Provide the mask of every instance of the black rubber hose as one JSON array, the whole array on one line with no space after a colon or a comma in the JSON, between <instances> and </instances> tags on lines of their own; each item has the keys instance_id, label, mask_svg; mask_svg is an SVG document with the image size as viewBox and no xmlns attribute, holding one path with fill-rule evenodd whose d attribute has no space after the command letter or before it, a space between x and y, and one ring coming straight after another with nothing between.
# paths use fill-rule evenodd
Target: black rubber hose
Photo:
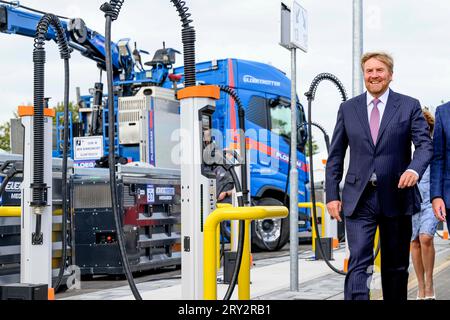
<instances>
[{"instance_id":1,"label":"black rubber hose","mask_svg":"<svg viewBox=\"0 0 450 320\"><path fill-rule=\"evenodd\" d=\"M220 225L220 234L221 238L220 244L221 246L220 259L221 261L224 256L225 252L225 233L224 228L226 227L224 223L222 222Z\"/></svg>"},{"instance_id":2,"label":"black rubber hose","mask_svg":"<svg viewBox=\"0 0 450 320\"><path fill-rule=\"evenodd\" d=\"M186 2L181 0L170 0L176 8L179 15L181 19L182 25L182 41L183 45L184 65L184 71L185 87L196 86L195 50L196 35L194 27L189 24L193 22L190 18L192 14L188 13L189 8L186 6Z\"/></svg>"},{"instance_id":3,"label":"black rubber hose","mask_svg":"<svg viewBox=\"0 0 450 320\"><path fill-rule=\"evenodd\" d=\"M53 286L56 292L58 292L63 278L67 257L67 221L69 217L68 211L68 189L67 184L68 156L69 134L69 107L70 76L69 59L64 60L65 77L64 100L64 113L63 144L62 176L62 229L61 231L62 235L62 250L61 259L58 276Z\"/></svg>"},{"instance_id":4,"label":"black rubber hose","mask_svg":"<svg viewBox=\"0 0 450 320\"><path fill-rule=\"evenodd\" d=\"M231 96L233 100L234 100L238 107L239 126L240 134L240 150L241 156L243 160L241 167L241 171L242 191L244 202L243 206L248 206L249 202L249 195L247 173L247 164L246 166L247 158L247 152L245 132L246 132L245 119L245 110L238 94L233 89L228 86L224 85L219 85L220 90ZM270 249L264 241L262 241L263 245L270 251ZM278 240L278 246L281 239L281 231L280 236Z\"/></svg>"},{"instance_id":5,"label":"black rubber hose","mask_svg":"<svg viewBox=\"0 0 450 320\"><path fill-rule=\"evenodd\" d=\"M245 110L239 96L236 91L229 87L225 85L219 85L220 90L231 96L233 100L234 100L238 107L239 126L240 134L239 132L240 140L240 153L242 158L241 173L242 191L244 199L244 205L249 205L249 199L248 195L249 195L247 175L247 164L246 166L247 158L246 138L245 134L246 130L245 121Z\"/></svg>"},{"instance_id":6,"label":"black rubber hose","mask_svg":"<svg viewBox=\"0 0 450 320\"><path fill-rule=\"evenodd\" d=\"M313 208L312 212L314 221L315 221L314 226L316 234L319 240L317 243L323 259L330 269L337 273L342 275L346 275L347 273L334 267L326 257L324 249L320 240L320 235L318 227L316 199L315 194L314 177L313 170L313 164L312 131L312 122L311 118L312 106L312 101L314 100L316 91L318 86L322 81L326 80L330 81L336 85L341 95L343 101L347 101L347 96L343 85L338 78L331 74L327 73L322 73L315 77L310 87L310 90L305 94L308 99L308 132L310 133L308 139L308 146L310 165L309 171L310 171L311 198L312 200Z\"/></svg>"},{"instance_id":7,"label":"black rubber hose","mask_svg":"<svg viewBox=\"0 0 450 320\"><path fill-rule=\"evenodd\" d=\"M245 238L245 220L239 220L239 235L235 266L233 272L232 278L224 298L224 300L230 300L237 282L242 260ZM232 165L229 170L230 173L234 182L238 201L238 207L244 207L244 202L242 194L242 188L239 182L238 177Z\"/></svg>"},{"instance_id":8,"label":"black rubber hose","mask_svg":"<svg viewBox=\"0 0 450 320\"><path fill-rule=\"evenodd\" d=\"M112 54L111 49L111 33L112 21L117 20L120 9L124 1L118 0L119 1L111 0L110 3L103 4L100 9L105 13L106 20L105 25L105 39L106 61L107 76L108 96L108 124L109 146L108 162L109 162L110 191L111 195L112 210L114 215L115 225L117 232L117 237L123 269L131 290L136 300L143 300L137 288L132 275L126 251L119 205L117 190L115 158L115 113L114 106L115 104L113 82Z\"/></svg>"},{"instance_id":9,"label":"black rubber hose","mask_svg":"<svg viewBox=\"0 0 450 320\"><path fill-rule=\"evenodd\" d=\"M225 85L219 85L220 90L231 96L233 100L234 100L238 107L240 145L240 151L243 161L241 165L241 190L243 197L243 202L238 204L240 206L248 206L249 202L249 195L247 173L247 155L246 138L245 134L246 130L245 121L245 110L239 96L236 91L229 87ZM238 275L240 268L240 262L242 259L242 254L239 254L239 246L241 245L241 233L245 231L245 226L244 222L240 221L239 226L240 233L239 231L238 258L240 255L239 267L234 270ZM232 294L233 288L230 293L228 299L226 294L225 300L229 300ZM233 178L234 184L238 183L238 180ZM268 250L267 246L264 241L263 242ZM281 232L280 234L279 242L281 237ZM242 242L245 241L243 237ZM229 289L231 288L231 281ZM235 274L233 272L233 277ZM239 196L238 201L239 203Z\"/></svg>"},{"instance_id":10,"label":"black rubber hose","mask_svg":"<svg viewBox=\"0 0 450 320\"><path fill-rule=\"evenodd\" d=\"M310 123L321 131L324 137L325 142L327 151L328 154L330 146L330 141L329 136L326 131L320 124L314 122ZM308 122L305 122L300 125L301 126L307 126L308 124Z\"/></svg>"},{"instance_id":11,"label":"black rubber hose","mask_svg":"<svg viewBox=\"0 0 450 320\"><path fill-rule=\"evenodd\" d=\"M46 193L47 186L44 182L44 106L45 66L46 55L44 47L46 35L50 26L52 26L56 33L56 39L59 49L61 58L68 61L70 58L70 50L64 30L58 17L52 14L45 14L40 20L36 28L36 33L34 41L33 59L34 65L34 106L35 114L33 120L33 141L34 145L33 164L33 181L31 185L32 193L32 199L31 206L36 207L42 207L47 205ZM42 243L41 226L41 214L37 214L36 219L36 228L32 243L38 244ZM69 108L66 103L65 108Z\"/></svg>"}]
</instances>

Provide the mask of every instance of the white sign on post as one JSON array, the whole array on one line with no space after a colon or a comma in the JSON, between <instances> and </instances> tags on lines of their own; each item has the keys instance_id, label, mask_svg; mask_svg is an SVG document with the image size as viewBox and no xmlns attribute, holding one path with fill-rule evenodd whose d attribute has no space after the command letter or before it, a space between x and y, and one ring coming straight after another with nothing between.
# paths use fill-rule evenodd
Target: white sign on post
<instances>
[{"instance_id":1,"label":"white sign on post","mask_svg":"<svg viewBox=\"0 0 450 320\"><path fill-rule=\"evenodd\" d=\"M103 136L92 136L90 137L78 137L74 138L74 160L95 160L100 159L103 155Z\"/></svg>"},{"instance_id":2,"label":"white sign on post","mask_svg":"<svg viewBox=\"0 0 450 320\"><path fill-rule=\"evenodd\" d=\"M302 50L302 51L307 52L308 48L308 27L307 12L298 2L294 0L293 3L291 13L291 45Z\"/></svg>"}]
</instances>

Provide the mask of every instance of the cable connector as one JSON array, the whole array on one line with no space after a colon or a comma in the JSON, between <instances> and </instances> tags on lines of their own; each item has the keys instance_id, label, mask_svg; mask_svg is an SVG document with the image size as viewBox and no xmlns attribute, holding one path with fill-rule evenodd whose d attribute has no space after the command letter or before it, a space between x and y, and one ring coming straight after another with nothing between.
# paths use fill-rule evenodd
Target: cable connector
<instances>
[{"instance_id":1,"label":"cable connector","mask_svg":"<svg viewBox=\"0 0 450 320\"><path fill-rule=\"evenodd\" d=\"M110 17L112 21L118 20L117 19L119 14L122 6L124 2L124 0L112 0L109 2L110 3L106 2L102 5L101 4L100 10L104 12L105 13L105 17Z\"/></svg>"}]
</instances>

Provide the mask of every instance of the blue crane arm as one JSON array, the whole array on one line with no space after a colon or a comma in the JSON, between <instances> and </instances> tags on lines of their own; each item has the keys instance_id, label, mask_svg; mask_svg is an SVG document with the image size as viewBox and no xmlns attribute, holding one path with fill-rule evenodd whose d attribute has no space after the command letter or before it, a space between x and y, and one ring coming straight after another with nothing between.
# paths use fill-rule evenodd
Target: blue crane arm
<instances>
[{"instance_id":1,"label":"blue crane arm","mask_svg":"<svg viewBox=\"0 0 450 320\"><path fill-rule=\"evenodd\" d=\"M82 19L61 19L61 24L65 31L71 47L79 52L84 56L97 62L99 68L105 69L105 37L87 27ZM15 7L10 5L0 5L0 32L10 34L14 34L29 37L34 37L36 32L36 27L42 17L42 15ZM122 80L131 80L134 76L134 61L128 43L127 39L119 41L120 47L117 43L112 43L112 50L113 70L115 77L123 73ZM56 36L53 29L49 28L47 35L47 40L55 40Z\"/></svg>"}]
</instances>

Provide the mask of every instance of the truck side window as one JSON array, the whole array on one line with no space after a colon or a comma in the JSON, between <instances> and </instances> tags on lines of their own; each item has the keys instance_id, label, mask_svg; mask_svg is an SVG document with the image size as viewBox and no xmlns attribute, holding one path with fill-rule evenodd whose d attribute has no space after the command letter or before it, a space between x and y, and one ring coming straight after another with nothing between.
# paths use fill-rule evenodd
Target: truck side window
<instances>
[{"instance_id":1,"label":"truck side window","mask_svg":"<svg viewBox=\"0 0 450 320\"><path fill-rule=\"evenodd\" d=\"M246 113L246 119L261 127L265 129L269 129L268 122L267 106L268 104L265 98L258 96L251 96Z\"/></svg>"},{"instance_id":2,"label":"truck side window","mask_svg":"<svg viewBox=\"0 0 450 320\"><path fill-rule=\"evenodd\" d=\"M291 133L291 111L289 106L280 103L276 103L271 106L270 111L271 131L274 133L284 137L285 138L290 139Z\"/></svg>"}]
</instances>

